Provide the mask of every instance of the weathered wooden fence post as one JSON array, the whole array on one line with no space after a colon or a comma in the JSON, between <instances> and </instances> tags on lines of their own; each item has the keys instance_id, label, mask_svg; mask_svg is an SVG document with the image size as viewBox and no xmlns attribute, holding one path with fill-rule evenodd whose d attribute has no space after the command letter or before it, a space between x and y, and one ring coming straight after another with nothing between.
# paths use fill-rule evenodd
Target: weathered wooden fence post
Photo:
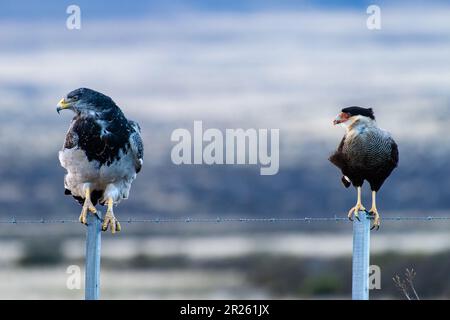
<instances>
[{"instance_id":1,"label":"weathered wooden fence post","mask_svg":"<svg viewBox=\"0 0 450 320\"><path fill-rule=\"evenodd\" d=\"M360 221L354 218L353 227L353 253L352 260L353 258L352 273L352 300L369 300L369 275L370 243L370 229L371 219L367 212L363 212L359 212Z\"/></svg>"},{"instance_id":2,"label":"weathered wooden fence post","mask_svg":"<svg viewBox=\"0 0 450 320\"><path fill-rule=\"evenodd\" d=\"M101 226L102 222L99 216L88 213L87 224L88 222L87 230L86 249L85 282L85 300L95 300L99 299L100 289L100 268L101 246ZM101 212L96 213L101 217Z\"/></svg>"}]
</instances>

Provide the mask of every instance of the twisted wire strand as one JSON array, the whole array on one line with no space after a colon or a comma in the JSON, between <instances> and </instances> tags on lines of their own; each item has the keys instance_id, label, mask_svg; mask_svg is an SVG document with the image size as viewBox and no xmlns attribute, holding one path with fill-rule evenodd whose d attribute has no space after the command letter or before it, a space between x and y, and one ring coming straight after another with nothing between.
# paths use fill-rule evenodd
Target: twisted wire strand
<instances>
[{"instance_id":1,"label":"twisted wire strand","mask_svg":"<svg viewBox=\"0 0 450 320\"><path fill-rule=\"evenodd\" d=\"M119 222L124 223L152 223L156 224L163 223L284 223L291 222L300 223L323 222L351 222L345 217L336 217L320 217L276 218L261 218L233 217L229 218L225 217L209 218L194 218L190 217L180 218L137 218L119 219ZM80 222L76 219L52 218L28 219L16 219L14 216L9 219L0 220L0 224L53 224L76 223ZM420 221L425 222L446 220L450 220L450 216L416 216L412 217L384 217L383 221Z\"/></svg>"}]
</instances>

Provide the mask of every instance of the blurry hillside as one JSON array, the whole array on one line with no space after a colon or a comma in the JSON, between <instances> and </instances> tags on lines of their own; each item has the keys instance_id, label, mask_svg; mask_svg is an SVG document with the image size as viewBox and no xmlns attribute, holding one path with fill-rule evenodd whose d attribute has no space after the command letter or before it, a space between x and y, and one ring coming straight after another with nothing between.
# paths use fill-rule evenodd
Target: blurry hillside
<instances>
[{"instance_id":1,"label":"blurry hillside","mask_svg":"<svg viewBox=\"0 0 450 320\"><path fill-rule=\"evenodd\" d=\"M83 21L81 31L65 30L65 8L56 19L19 19L19 12L0 22L0 200L2 216L78 216L79 207L63 193L63 170L59 166L57 155L71 118L69 113L58 116L55 107L60 98L72 89L84 86L109 94L130 118L139 121L143 130L146 151L144 169L132 187L131 200L122 204L119 215L211 215L280 216L343 215L354 202L355 193L341 187L339 172L326 160L343 136L343 129L332 126L331 121L343 105L373 106L380 126L390 130L400 145L400 166L380 192L380 211L404 214L427 214L448 208L450 204L449 168L450 80L450 23L447 7L438 4L427 9L383 7L383 25L380 31L367 31L365 5L353 5L350 10L342 11L331 8L296 10L223 10L177 11L164 14L128 12L123 18L102 16L101 11L82 4ZM232 128L280 128L280 173L275 176L260 176L258 167L218 166L174 166L170 160L170 135L174 129L182 127L192 130L193 120L203 120L205 127Z\"/></svg>"}]
</instances>

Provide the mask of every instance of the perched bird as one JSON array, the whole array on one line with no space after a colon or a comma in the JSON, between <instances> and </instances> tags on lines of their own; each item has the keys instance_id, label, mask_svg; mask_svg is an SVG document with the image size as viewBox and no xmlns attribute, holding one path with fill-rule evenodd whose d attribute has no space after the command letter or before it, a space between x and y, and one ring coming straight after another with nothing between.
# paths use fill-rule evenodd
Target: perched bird
<instances>
[{"instance_id":1,"label":"perched bird","mask_svg":"<svg viewBox=\"0 0 450 320\"><path fill-rule=\"evenodd\" d=\"M372 192L372 206L369 212L374 218L373 228L379 229L380 223L380 217L376 205L376 194L391 173L398 166L399 157L398 146L389 133L379 128L376 123L374 114L372 109L353 106L342 109L342 111L334 120L334 125L341 124L345 127L346 133L334 154L329 159L334 165L341 169L343 176L341 180L347 189L352 183L357 190L357 202L355 206L351 208L348 214L349 219L352 220L352 214L358 219L358 212L366 210L362 204L361 199L361 190L364 180L367 180L370 185Z\"/></svg>"},{"instance_id":2,"label":"perched bird","mask_svg":"<svg viewBox=\"0 0 450 320\"><path fill-rule=\"evenodd\" d=\"M83 207L79 219L81 223L86 224L88 211L97 215L96 204L108 205L102 226L103 231L107 231L108 225L113 233L121 230L120 224L116 219L113 212L113 206L128 197L131 185L137 174L141 170L143 163L143 144L140 134L140 128L137 122L127 120L121 110L110 97L90 89L84 88L79 88L67 94L58 104L57 111L72 110L75 114L66 136L63 148L59 153L60 164L67 170L64 181L66 195L72 195Z\"/></svg>"}]
</instances>

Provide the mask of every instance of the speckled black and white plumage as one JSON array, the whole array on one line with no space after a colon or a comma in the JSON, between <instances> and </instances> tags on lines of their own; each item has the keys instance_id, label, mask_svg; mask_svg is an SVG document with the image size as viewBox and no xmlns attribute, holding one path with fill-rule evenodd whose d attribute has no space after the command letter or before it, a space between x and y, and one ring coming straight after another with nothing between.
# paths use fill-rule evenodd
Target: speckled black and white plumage
<instances>
[{"instance_id":1,"label":"speckled black and white plumage","mask_svg":"<svg viewBox=\"0 0 450 320\"><path fill-rule=\"evenodd\" d=\"M64 181L66 193L72 195L83 205L86 187L91 191L91 200L94 206L99 202L103 205L109 197L116 203L128 197L131 185L137 174L141 170L143 161L143 145L140 133L140 127L136 122L127 120L121 110L111 98L93 90L85 88L80 88L69 93L64 100L67 106L59 109L69 109L76 112L67 133L63 148L59 153L59 159L61 164L67 171Z\"/></svg>"},{"instance_id":2,"label":"speckled black and white plumage","mask_svg":"<svg viewBox=\"0 0 450 320\"><path fill-rule=\"evenodd\" d=\"M342 113L348 115L348 120L339 122L346 126L346 133L334 154L328 159L341 170L343 175L342 181L346 187L350 187L350 182L356 187L362 186L365 179L369 182L372 191L378 191L394 169L398 166L399 157L398 148L396 143L388 132L379 128L376 123L372 109L356 107L351 107L342 109Z\"/></svg>"}]
</instances>

